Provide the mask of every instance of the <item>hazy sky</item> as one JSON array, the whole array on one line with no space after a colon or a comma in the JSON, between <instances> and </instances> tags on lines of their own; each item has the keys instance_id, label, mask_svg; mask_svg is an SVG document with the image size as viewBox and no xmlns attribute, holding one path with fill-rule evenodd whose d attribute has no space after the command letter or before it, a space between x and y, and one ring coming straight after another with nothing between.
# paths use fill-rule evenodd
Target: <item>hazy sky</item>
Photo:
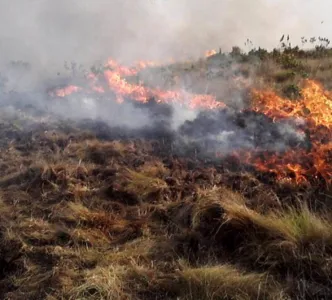
<instances>
[{"instance_id":1,"label":"hazy sky","mask_svg":"<svg viewBox=\"0 0 332 300\"><path fill-rule=\"evenodd\" d=\"M283 33L290 34L293 41L298 41L301 36L319 35L331 38L332 32L332 0L326 0L186 0L0 0L0 61L15 59L29 60L45 65L71 60L88 63L111 56L123 59L144 59L177 58L180 54L197 55L207 49L219 47L226 49L234 45L243 46L245 39L250 38L256 46L275 47Z\"/></svg>"}]
</instances>

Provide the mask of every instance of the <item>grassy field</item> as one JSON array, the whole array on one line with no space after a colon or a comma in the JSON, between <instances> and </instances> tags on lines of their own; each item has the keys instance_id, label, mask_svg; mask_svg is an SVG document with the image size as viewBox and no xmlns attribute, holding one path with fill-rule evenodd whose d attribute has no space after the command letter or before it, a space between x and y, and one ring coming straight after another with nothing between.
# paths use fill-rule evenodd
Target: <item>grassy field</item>
<instances>
[{"instance_id":1,"label":"grassy field","mask_svg":"<svg viewBox=\"0 0 332 300\"><path fill-rule=\"evenodd\" d=\"M26 131L27 117L23 113L12 116L3 111L0 117L0 299L181 299L186 300L223 299L241 300L254 299L332 299L332 218L331 211L332 189L330 185L319 182L307 185L280 181L261 172L247 169L233 170L222 163L209 164L197 158L171 155L161 140L135 139L124 140L105 138L94 128L82 128L78 122L36 123L32 131ZM240 97L250 102L250 90L254 88L266 88L274 90L277 94L295 101L301 96L301 87L305 79L317 80L327 89L332 89L332 50L322 47L307 51L286 47L282 50L270 52L260 49L243 55L237 47L229 54L218 53L200 61L179 63L161 68L148 68L127 80L134 82L142 79L146 85L164 88L179 88L184 86L192 92L213 94L230 106L244 105L233 100Z\"/></svg>"}]
</instances>

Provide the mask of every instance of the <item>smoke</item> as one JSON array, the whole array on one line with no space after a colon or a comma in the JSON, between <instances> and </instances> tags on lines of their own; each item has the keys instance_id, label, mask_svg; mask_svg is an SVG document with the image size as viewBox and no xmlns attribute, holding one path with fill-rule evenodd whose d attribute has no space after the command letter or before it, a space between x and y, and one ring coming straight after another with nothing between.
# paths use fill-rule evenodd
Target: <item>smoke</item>
<instances>
[{"instance_id":1,"label":"smoke","mask_svg":"<svg viewBox=\"0 0 332 300\"><path fill-rule=\"evenodd\" d=\"M137 60L153 60L162 61L170 59L180 60L184 58L197 57L201 55L207 50L220 47L227 52L234 44L248 51L244 43L248 37L256 47L271 48L277 46L282 33L290 34L292 42L299 42L301 36L319 35L329 37L332 27L329 20L330 2L326 0L316 1L257 0L253 1L241 0L114 0L110 1L102 0L87 1L75 0L0 0L0 73L8 73L8 63L12 61L22 61L28 63L30 67L29 76L6 75L17 89L40 85L42 81L49 82L59 71L64 78L63 62L74 62L87 68L104 61L110 57L123 62L131 62Z\"/></svg>"},{"instance_id":2,"label":"smoke","mask_svg":"<svg viewBox=\"0 0 332 300\"><path fill-rule=\"evenodd\" d=\"M66 61L76 61L87 66L110 56L123 60L178 58L182 56L196 56L210 48L221 47L226 50L234 45L243 46L244 41L249 37L257 46L274 47L283 33L290 34L295 40L304 35L318 34L323 35L331 31L328 22L329 1L321 0L318 5L316 1L257 0L253 1L241 0L135 0L115 0L111 1L101 0L88 1L74 0L15 0L1 0L0 5L0 61L5 62L12 60L24 60L48 70Z\"/></svg>"},{"instance_id":3,"label":"smoke","mask_svg":"<svg viewBox=\"0 0 332 300\"><path fill-rule=\"evenodd\" d=\"M264 132L265 128L254 128L259 123L256 118L249 118L245 129L233 124L230 117L222 114L205 117L197 113L175 105L167 108L143 107L128 103L118 106L110 94L99 99L89 96L73 96L64 102L58 101L49 103L45 91L52 85L69 83L71 74L63 70L64 62L76 62L83 65L82 71L111 57L123 62L131 62L137 60L153 60L162 61L172 59L178 60L198 57L210 48L220 48L226 51L235 45L242 47L247 38L253 41L254 45L269 48L276 46L282 34L290 34L295 41L304 35L327 35L330 31L328 15L328 1L320 1L319 10L315 1L258 0L254 1L240 0L115 0L111 1L101 0L88 1L74 0L0 0L0 62L1 72L7 81L0 80L0 90L5 88L16 93L1 97L9 102L32 104L63 117L78 120L86 118L104 121L111 125L122 126L130 128L163 128L178 132L183 140L198 142L213 141L227 151L240 145L250 148L258 145L253 141L256 131ZM282 149L287 146L290 139L299 140L296 136L296 129L293 124L270 126L273 133L267 131L261 137L265 144L277 149ZM239 96L232 100L240 107L244 104ZM283 142L278 144L272 142L276 136L282 137ZM214 132L206 124L216 127ZM205 122L203 127L201 120Z\"/></svg>"}]
</instances>

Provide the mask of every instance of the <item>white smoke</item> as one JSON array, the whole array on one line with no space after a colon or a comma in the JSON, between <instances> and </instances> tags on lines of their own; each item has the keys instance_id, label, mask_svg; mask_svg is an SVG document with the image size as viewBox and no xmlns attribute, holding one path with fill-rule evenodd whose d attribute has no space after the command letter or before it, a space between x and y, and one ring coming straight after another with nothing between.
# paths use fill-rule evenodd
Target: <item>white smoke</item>
<instances>
[{"instance_id":1,"label":"white smoke","mask_svg":"<svg viewBox=\"0 0 332 300\"><path fill-rule=\"evenodd\" d=\"M47 88L50 82L56 86L58 81L65 84L68 74L62 70L64 62L77 62L87 68L94 64L105 61L109 56L124 62L129 62L142 59L163 61L172 58L176 60L200 56L208 49L221 47L225 51L236 45L243 47L247 38L253 41L254 45L269 48L276 47L282 34L289 34L294 42L299 41L301 36L320 35L328 38L332 29L327 12L331 11L331 2L326 0L316 1L257 0L253 1L243 0L116 0L109 1L103 0L0 0L0 59L1 73L7 78L6 89L21 92L16 101L38 104L43 107L46 98L40 93L32 94L36 89ZM134 127L150 124L149 114L129 104L117 106L112 98L109 102L81 96L81 98L72 97L69 102L60 101L47 105L50 110L68 118L92 118L105 120L112 124ZM175 106L173 108L172 129L176 129L186 120L193 120L197 113ZM214 138L227 142L231 136L222 134ZM234 101L239 108L243 104L240 94ZM24 63L14 64L10 61L21 61ZM288 133L292 128L284 127ZM0 84L0 93L4 86ZM21 93L30 93L27 97Z\"/></svg>"},{"instance_id":2,"label":"white smoke","mask_svg":"<svg viewBox=\"0 0 332 300\"><path fill-rule=\"evenodd\" d=\"M256 46L274 47L283 33L290 34L295 41L302 36L320 35L331 36L331 26L328 14L331 9L331 3L327 0L314 1L258 0L253 1L241 0L114 0L90 0L86 1L76 0L0 0L0 61L17 60L25 60L48 69L67 60L89 65L98 60L103 60L110 56L124 60L177 58L183 55L196 56L211 48L220 47L226 50L235 45L242 46L247 37L252 40Z\"/></svg>"}]
</instances>

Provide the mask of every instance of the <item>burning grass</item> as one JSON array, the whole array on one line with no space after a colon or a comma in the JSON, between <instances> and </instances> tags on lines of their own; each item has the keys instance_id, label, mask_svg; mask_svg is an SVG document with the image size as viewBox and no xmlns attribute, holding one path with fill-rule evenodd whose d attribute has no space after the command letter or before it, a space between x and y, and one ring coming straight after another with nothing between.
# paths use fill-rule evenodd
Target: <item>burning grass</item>
<instances>
[{"instance_id":1,"label":"burning grass","mask_svg":"<svg viewBox=\"0 0 332 300\"><path fill-rule=\"evenodd\" d=\"M64 124L35 125L33 132L27 133L22 126L12 126L13 120L4 116L0 132L1 139L0 222L0 299L237 299L331 299L332 245L330 165L330 128L329 103L332 96L320 85L308 80L296 99L285 99L272 90L264 93L256 89L255 99L251 103L256 111L251 117L265 129L264 125L292 116L305 118L309 123L303 123L312 144L300 151L297 144L288 152L278 152L278 158L259 153L254 165L252 160L256 153L235 153L231 156L211 157L201 156L200 148L184 145L177 153L169 135L166 139L158 133L147 138L114 138L118 129L108 128L110 136L98 131L100 125ZM143 101L147 91L166 101L171 94L174 99L180 94L165 93L157 88L139 89L115 75L136 76L141 69L125 69L111 61L112 70L107 73L112 84L121 83L116 90L120 96L129 95ZM192 104L213 108L216 98L196 96L193 92ZM302 68L302 64L285 65L288 61L283 61L279 66L275 60L271 67L283 70L295 65ZM217 123L201 128L203 136ZM207 66L209 62L199 61L201 67ZM265 118L256 118L258 114L267 114ZM239 119L239 126L245 127L244 121ZM282 81L296 80L287 76ZM265 123L268 118L274 118L273 122ZM302 165L292 164L300 159ZM306 154L309 160L301 160Z\"/></svg>"}]
</instances>

